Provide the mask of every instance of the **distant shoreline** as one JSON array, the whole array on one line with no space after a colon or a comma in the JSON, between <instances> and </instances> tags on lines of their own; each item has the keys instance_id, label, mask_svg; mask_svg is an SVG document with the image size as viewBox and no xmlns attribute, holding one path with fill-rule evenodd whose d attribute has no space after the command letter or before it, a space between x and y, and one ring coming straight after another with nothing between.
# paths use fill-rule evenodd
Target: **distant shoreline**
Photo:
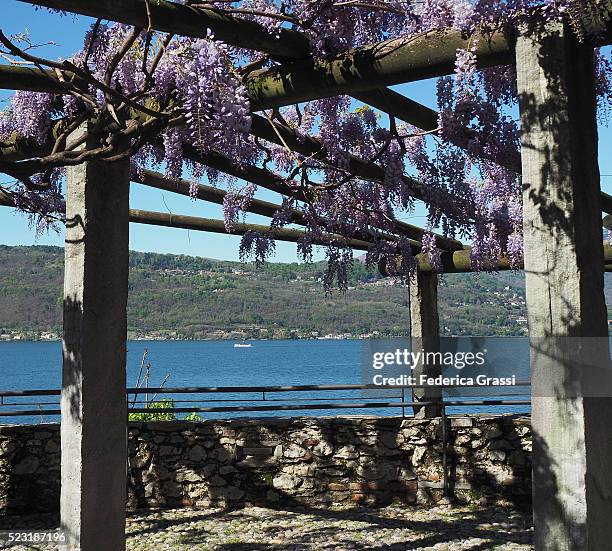
<instances>
[{"instance_id":1,"label":"distant shoreline","mask_svg":"<svg viewBox=\"0 0 612 551\"><path fill-rule=\"evenodd\" d=\"M257 338L237 338L239 337L224 338L128 338L127 342L255 342L278 341L334 341L357 340L393 339L410 338L408 335L394 335L362 336L343 336L334 337L295 337L291 338L283 337ZM528 338L528 335L449 335L441 334L440 338L471 338L475 337L484 338L510 338L523 339ZM61 342L60 338L54 339L0 339L0 344L5 343L24 343L47 342ZM608 336L612 339L612 331Z\"/></svg>"},{"instance_id":2,"label":"distant shoreline","mask_svg":"<svg viewBox=\"0 0 612 551\"><path fill-rule=\"evenodd\" d=\"M239 342L278 341L302 341L306 340L311 341L358 340L384 339L403 338L408 337L405 335L390 335L386 336L349 336L327 337L300 337L288 338L284 337L256 338L239 338L235 337L221 338L205 338L201 339L195 338L128 338L127 341L138 342L230 342L234 341ZM42 338L34 339L27 339L19 338L17 339L0 339L0 343L10 343L21 342L25 343L42 342L62 342L61 338L47 339Z\"/></svg>"}]
</instances>

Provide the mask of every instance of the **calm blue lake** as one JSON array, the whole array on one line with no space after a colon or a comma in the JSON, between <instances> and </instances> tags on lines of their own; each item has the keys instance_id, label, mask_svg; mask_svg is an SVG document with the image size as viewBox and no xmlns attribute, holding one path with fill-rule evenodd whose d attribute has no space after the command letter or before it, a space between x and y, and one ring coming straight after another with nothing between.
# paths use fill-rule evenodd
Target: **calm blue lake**
<instances>
[{"instance_id":1,"label":"calm blue lake","mask_svg":"<svg viewBox=\"0 0 612 551\"><path fill-rule=\"evenodd\" d=\"M135 387L143 353L148 350L147 363L150 363L150 387L159 386L166 377L165 387L328 385L362 384L362 355L369 345L367 341L349 340L270 340L266 341L251 341L251 348L234 348L234 341L129 341L127 358L128 386ZM59 388L61 384L61 342L0 342L0 390L51 389ZM332 391L323 393L267 393L266 399L273 400L272 405L342 401L352 403L370 401L388 401L389 396L399 396L396 390L380 391L376 397L364 396L361 391ZM245 416L282 415L345 415L350 414L401 415L401 408L377 408L366 410L315 410L294 412L284 411L251 413L243 412L206 413L201 415L211 418ZM178 406L232 406L245 404L245 399L252 400L261 398L261 393L244 395L233 394L217 395L170 395ZM522 378L528 378L528 348L526 338L501 339L504 362L510 371L522 374ZM528 406L472 406L468 408L449 408L449 413L485 411L528 411ZM35 417L4 417L2 422L13 423L51 421L57 419L45 414ZM33 398L34 402L54 402L54 398ZM210 400L208 403L180 403L187 400ZM5 402L25 401L6 397ZM480 397L472 393L471 401ZM55 407L49 404L42 407L48 409ZM5 406L4 410L18 408ZM410 400L409 391L405 399Z\"/></svg>"}]
</instances>

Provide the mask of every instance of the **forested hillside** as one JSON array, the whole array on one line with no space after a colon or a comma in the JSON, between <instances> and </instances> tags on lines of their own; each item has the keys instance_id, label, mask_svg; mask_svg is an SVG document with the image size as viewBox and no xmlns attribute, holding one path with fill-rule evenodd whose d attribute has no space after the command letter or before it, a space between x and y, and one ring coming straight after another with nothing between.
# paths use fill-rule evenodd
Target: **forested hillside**
<instances>
[{"instance_id":1,"label":"forested hillside","mask_svg":"<svg viewBox=\"0 0 612 551\"><path fill-rule=\"evenodd\" d=\"M292 264L270 263L258 268L254 265L175 255L131 252L130 264L128 320L130 336L158 338L303 337L334 335L356 336L405 334L408 325L407 290L367 269L357 260L351 276L351 287L347 293L325 297L320 279L324 269L324 264ZM5 339L19 335L23 338L52 337L60 332L63 265L63 249L54 247L16 247L0 246L0 329ZM440 309L442 330L446 334L486 335L497 334L524 334L524 278L518 273L444 275L440 287Z\"/></svg>"}]
</instances>

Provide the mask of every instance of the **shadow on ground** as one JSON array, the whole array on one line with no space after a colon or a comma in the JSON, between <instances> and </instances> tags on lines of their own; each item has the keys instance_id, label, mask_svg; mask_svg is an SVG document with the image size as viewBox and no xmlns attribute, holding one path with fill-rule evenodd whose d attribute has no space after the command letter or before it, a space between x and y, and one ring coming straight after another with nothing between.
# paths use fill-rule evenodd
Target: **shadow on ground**
<instances>
[{"instance_id":1,"label":"shadow on ground","mask_svg":"<svg viewBox=\"0 0 612 551\"><path fill-rule=\"evenodd\" d=\"M259 508L248 508L229 510L166 510L133 512L128 518L128 548L161 535L168 549L213 549L217 551L285 551L328 550L373 550L404 551L420 549L445 549L444 544L455 546L462 543L471 551L482 551L490 549L532 549L531 517L528 512L490 507L438 507L432 509L394 506L383 509L360 509L344 510L318 509L303 507L278 510ZM56 515L39 515L30 517L0 517L0 528L55 529L59 520Z\"/></svg>"}]
</instances>

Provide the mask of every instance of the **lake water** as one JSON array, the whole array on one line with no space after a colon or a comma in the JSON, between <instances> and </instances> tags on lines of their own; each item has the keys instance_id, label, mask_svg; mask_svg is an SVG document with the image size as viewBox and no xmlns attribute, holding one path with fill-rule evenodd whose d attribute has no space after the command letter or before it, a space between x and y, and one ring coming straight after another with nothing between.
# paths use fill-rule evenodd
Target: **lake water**
<instances>
[{"instance_id":1,"label":"lake water","mask_svg":"<svg viewBox=\"0 0 612 551\"><path fill-rule=\"evenodd\" d=\"M370 342L357 340L270 340L266 341L251 341L251 348L234 348L234 341L129 341L127 359L128 387L135 387L144 349L148 350L147 363L151 364L150 387L158 387L169 373L165 387L209 387L362 384L362 355L369 350ZM61 386L61 344L57 342L0 342L0 390L55 389ZM324 393L268 393L265 397L275 405L305 403L329 403L332 399L352 403L363 403L367 397L360 391L331 391ZM201 415L208 418L275 415L343 415L354 414L401 415L401 408L378 408L366 410L315 410L294 412L284 411L254 413L240 412L206 413ZM502 343L510 368L528 378L528 348L526 338L515 338L495 341ZM214 403L195 404L201 406L242 405L245 399L252 400L261 398L261 394L252 393L246 395L230 394L222 395L170 395L179 407L194 405L180 400L218 400ZM468 408L449 408L449 413L483 411L508 412L529 411L529 406L472 406ZM4 417L2 422L15 423L49 421L58 419L45 414L35 417ZM381 391L374 401L387 401L386 396L393 394L398 397L397 391ZM36 402L53 402L56 398L46 397L29 400ZM6 397L5 402L26 401ZM481 395L474 393L469 399L474 400ZM56 406L49 405L43 406L48 409ZM4 410L17 408L5 406ZM408 392L405 400L411 400Z\"/></svg>"}]
</instances>

